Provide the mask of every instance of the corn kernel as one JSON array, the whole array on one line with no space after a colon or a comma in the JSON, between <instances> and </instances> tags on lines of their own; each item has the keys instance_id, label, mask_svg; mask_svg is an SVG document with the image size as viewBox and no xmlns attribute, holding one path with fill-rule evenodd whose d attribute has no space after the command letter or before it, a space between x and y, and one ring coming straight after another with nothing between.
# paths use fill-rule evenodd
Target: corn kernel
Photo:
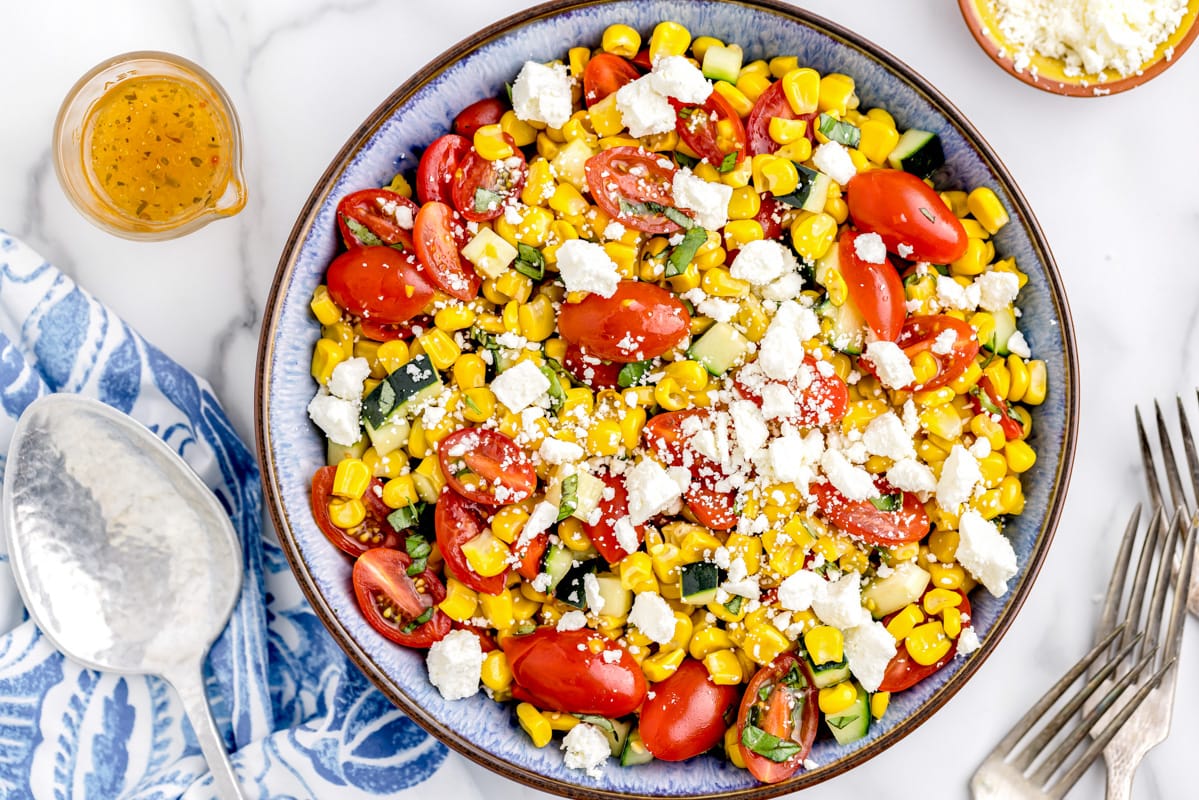
<instances>
[{"instance_id":1,"label":"corn kernel","mask_svg":"<svg viewBox=\"0 0 1199 800\"><path fill-rule=\"evenodd\" d=\"M446 598L437 606L446 614L456 621L462 622L473 617L476 611L478 603L478 598L477 594L453 577L448 577L446 585Z\"/></svg>"},{"instance_id":2,"label":"corn kernel","mask_svg":"<svg viewBox=\"0 0 1199 800\"><path fill-rule=\"evenodd\" d=\"M523 702L518 704L516 711L518 720L521 727L530 737L534 746L538 748L545 747L552 740L552 730L550 724L545 715L530 703Z\"/></svg>"},{"instance_id":3,"label":"corn kernel","mask_svg":"<svg viewBox=\"0 0 1199 800\"><path fill-rule=\"evenodd\" d=\"M701 281L701 286L708 295L725 298L741 298L749 295L752 285L747 281L741 279L733 278L729 270L723 267L715 267L704 272ZM741 222L750 222L758 227L759 232L762 227L755 221L750 220ZM726 227L726 237L728 229L739 222L731 222Z\"/></svg>"},{"instance_id":4,"label":"corn kernel","mask_svg":"<svg viewBox=\"0 0 1199 800\"><path fill-rule=\"evenodd\" d=\"M353 458L344 458L337 464L331 492L335 496L348 499L361 499L367 488L372 478L371 472L362 460Z\"/></svg>"},{"instance_id":5,"label":"corn kernel","mask_svg":"<svg viewBox=\"0 0 1199 800\"><path fill-rule=\"evenodd\" d=\"M840 630L834 627L826 625L821 625L807 631L804 635L804 644L816 667L829 662L840 663L844 657L844 643L843 636Z\"/></svg>"},{"instance_id":6,"label":"corn kernel","mask_svg":"<svg viewBox=\"0 0 1199 800\"><path fill-rule=\"evenodd\" d=\"M752 102L756 102L771 84L770 77L756 72L747 72L750 66L746 66L742 71L734 86Z\"/></svg>"},{"instance_id":7,"label":"corn kernel","mask_svg":"<svg viewBox=\"0 0 1199 800\"><path fill-rule=\"evenodd\" d=\"M318 383L322 385L327 384L335 367L346 359L345 351L339 343L329 338L320 338L314 348L311 366L311 374Z\"/></svg>"},{"instance_id":8,"label":"corn kernel","mask_svg":"<svg viewBox=\"0 0 1199 800\"><path fill-rule=\"evenodd\" d=\"M760 196L752 186L745 186L734 189L728 207L728 216L730 220L745 220L752 219L759 213L761 205Z\"/></svg>"},{"instance_id":9,"label":"corn kernel","mask_svg":"<svg viewBox=\"0 0 1199 800\"><path fill-rule=\"evenodd\" d=\"M856 101L855 90L855 84L853 78L843 74L831 73L820 78L818 98L818 110L825 112L835 112L841 116L845 115L848 110L853 107Z\"/></svg>"},{"instance_id":10,"label":"corn kernel","mask_svg":"<svg viewBox=\"0 0 1199 800\"><path fill-rule=\"evenodd\" d=\"M496 123L479 127L475 132L473 138L473 145L476 152L483 158L489 161L498 161L512 157L515 153L515 147L510 143L499 124Z\"/></svg>"},{"instance_id":11,"label":"corn kernel","mask_svg":"<svg viewBox=\"0 0 1199 800\"><path fill-rule=\"evenodd\" d=\"M713 683L717 685L738 685L744 680L744 672L740 661L732 649L722 649L709 652L702 660Z\"/></svg>"},{"instance_id":12,"label":"corn kernel","mask_svg":"<svg viewBox=\"0 0 1199 800\"><path fill-rule=\"evenodd\" d=\"M326 326L334 324L341 319L342 311L330 297L326 286L322 284L315 289L310 305L313 314L321 325Z\"/></svg>"},{"instance_id":13,"label":"corn kernel","mask_svg":"<svg viewBox=\"0 0 1199 800\"><path fill-rule=\"evenodd\" d=\"M1044 360L1034 359L1027 363L1029 374L1029 384L1021 400L1024 404L1034 406L1044 402L1047 391L1047 369Z\"/></svg>"},{"instance_id":14,"label":"corn kernel","mask_svg":"<svg viewBox=\"0 0 1199 800\"><path fill-rule=\"evenodd\" d=\"M675 649L670 651L660 652L647 658L642 662L641 666L646 678L652 682L660 682L673 675L687 655L687 651L683 649Z\"/></svg>"},{"instance_id":15,"label":"corn kernel","mask_svg":"<svg viewBox=\"0 0 1199 800\"><path fill-rule=\"evenodd\" d=\"M360 498L332 499L327 506L330 520L334 525L345 530L353 529L365 520L365 507Z\"/></svg>"},{"instance_id":16,"label":"corn kernel","mask_svg":"<svg viewBox=\"0 0 1199 800\"><path fill-rule=\"evenodd\" d=\"M649 55L651 64L656 62L660 57L670 55L684 55L691 43L691 34L686 28L676 22L664 21L657 24L652 32L649 44Z\"/></svg>"},{"instance_id":17,"label":"corn kernel","mask_svg":"<svg viewBox=\"0 0 1199 800\"><path fill-rule=\"evenodd\" d=\"M919 625L924 622L925 617L919 606L913 603L906 606L894 615L885 627L897 641L902 641Z\"/></svg>"},{"instance_id":18,"label":"corn kernel","mask_svg":"<svg viewBox=\"0 0 1199 800\"><path fill-rule=\"evenodd\" d=\"M444 331L437 327L417 337L417 340L435 368L439 370L445 370L451 367L461 354L461 350L455 341Z\"/></svg>"},{"instance_id":19,"label":"corn kernel","mask_svg":"<svg viewBox=\"0 0 1199 800\"><path fill-rule=\"evenodd\" d=\"M918 664L925 666L931 666L947 655L952 644L951 640L947 637L940 621L932 621L916 627L905 639L904 643L910 657Z\"/></svg>"},{"instance_id":20,"label":"corn kernel","mask_svg":"<svg viewBox=\"0 0 1199 800\"><path fill-rule=\"evenodd\" d=\"M731 763L736 767L743 769L747 768L741 742L739 736L739 726L735 725L731 725L726 731L723 738L723 744L725 752Z\"/></svg>"},{"instance_id":21,"label":"corn kernel","mask_svg":"<svg viewBox=\"0 0 1199 800\"><path fill-rule=\"evenodd\" d=\"M793 112L797 115L809 114L817 110L822 90L822 80L819 74L815 70L808 68L796 68L786 73L782 78L784 94Z\"/></svg>"},{"instance_id":22,"label":"corn kernel","mask_svg":"<svg viewBox=\"0 0 1199 800\"><path fill-rule=\"evenodd\" d=\"M802 119L789 119L782 117L771 117L769 123L768 131L771 139L781 145L787 145L804 138L807 130L807 121Z\"/></svg>"},{"instance_id":23,"label":"corn kernel","mask_svg":"<svg viewBox=\"0 0 1199 800\"><path fill-rule=\"evenodd\" d=\"M800 256L809 261L813 262L821 258L828 252L836 238L837 232L837 221L827 213L817 213L800 217L792 225L790 231L793 245Z\"/></svg>"},{"instance_id":24,"label":"corn kernel","mask_svg":"<svg viewBox=\"0 0 1199 800\"><path fill-rule=\"evenodd\" d=\"M723 97L736 112L742 118L746 117L752 109L754 104L748 97L733 84L726 81L716 81L712 88Z\"/></svg>"},{"instance_id":25,"label":"corn kernel","mask_svg":"<svg viewBox=\"0 0 1199 800\"><path fill-rule=\"evenodd\" d=\"M984 186L980 186L971 191L967 199L967 206L970 212L974 217L990 234L994 235L1007 224L1010 216L993 190Z\"/></svg>"},{"instance_id":26,"label":"corn kernel","mask_svg":"<svg viewBox=\"0 0 1199 800\"><path fill-rule=\"evenodd\" d=\"M1024 472L1031 468L1036 462L1036 453L1024 440L1016 439L1006 443L1003 453L1009 469L1013 472L1019 474Z\"/></svg>"},{"instance_id":27,"label":"corn kernel","mask_svg":"<svg viewBox=\"0 0 1199 800\"><path fill-rule=\"evenodd\" d=\"M956 563L948 564L934 562L926 565L927 570L930 574L932 586L948 589L961 589L965 579L964 569Z\"/></svg>"},{"instance_id":28,"label":"corn kernel","mask_svg":"<svg viewBox=\"0 0 1199 800\"><path fill-rule=\"evenodd\" d=\"M871 714L874 719L880 719L884 716L889 705L890 696L890 692L875 692L870 699L870 706Z\"/></svg>"},{"instance_id":29,"label":"corn kernel","mask_svg":"<svg viewBox=\"0 0 1199 800\"><path fill-rule=\"evenodd\" d=\"M834 715L842 713L851 707L857 699L857 691L852 681L844 681L835 685L820 689L818 696L818 706L825 715Z\"/></svg>"},{"instance_id":30,"label":"corn kernel","mask_svg":"<svg viewBox=\"0 0 1199 800\"><path fill-rule=\"evenodd\" d=\"M510 688L513 678L512 672L508 662L507 657L503 650L496 649L487 653L483 661L481 672L481 680L483 685L494 692L504 691Z\"/></svg>"}]
</instances>

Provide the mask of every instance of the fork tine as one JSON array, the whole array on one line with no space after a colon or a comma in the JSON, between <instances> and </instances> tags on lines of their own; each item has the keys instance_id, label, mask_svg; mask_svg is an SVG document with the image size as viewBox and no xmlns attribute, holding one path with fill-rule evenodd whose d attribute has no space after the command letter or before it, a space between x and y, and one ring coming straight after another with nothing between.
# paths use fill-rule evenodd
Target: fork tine
<instances>
[{"instance_id":1,"label":"fork tine","mask_svg":"<svg viewBox=\"0 0 1199 800\"><path fill-rule=\"evenodd\" d=\"M1150 649L1155 648L1160 638L1165 601L1171 585L1170 576L1178 541L1182 540L1186 510L1180 506L1176 511L1173 520L1159 542L1160 554L1155 582L1146 624L1147 635L1145 641L1145 646Z\"/></svg>"},{"instance_id":2,"label":"fork tine","mask_svg":"<svg viewBox=\"0 0 1199 800\"><path fill-rule=\"evenodd\" d=\"M1183 489L1176 460L1170 438L1169 430L1164 419L1159 403L1155 399L1154 406L1160 444L1169 487L1174 506L1183 505L1188 505Z\"/></svg>"},{"instance_id":3,"label":"fork tine","mask_svg":"<svg viewBox=\"0 0 1199 800\"><path fill-rule=\"evenodd\" d=\"M1058 701L1068 687L1075 682L1107 649L1123 630L1125 625L1121 624L1101 640L1046 692L1013 727L992 751L991 755L1007 755L1018 742L1025 736L1040 717Z\"/></svg>"},{"instance_id":4,"label":"fork tine","mask_svg":"<svg viewBox=\"0 0 1199 800\"><path fill-rule=\"evenodd\" d=\"M1197 503L1199 503L1199 455L1196 450L1194 439L1181 397L1176 397L1176 401L1182 435L1182 442L1188 468L1190 474L1192 491Z\"/></svg>"},{"instance_id":5,"label":"fork tine","mask_svg":"<svg viewBox=\"0 0 1199 800\"><path fill-rule=\"evenodd\" d=\"M1130 562L1132 549L1142 510L1141 504L1137 504L1130 517L1116 558L1096 632L1097 639L1104 636L1116 626L1119 605L1123 594L1128 572L1126 565Z\"/></svg>"},{"instance_id":6,"label":"fork tine","mask_svg":"<svg viewBox=\"0 0 1199 800\"><path fill-rule=\"evenodd\" d=\"M1080 758L1053 783L1046 791L1048 796L1059 800L1070 790L1090 765L1111 741L1138 708L1152 690L1156 688L1166 671L1176 663L1171 658L1152 675L1124 705L1118 714L1099 733L1095 734L1091 743ZM1148 660L1140 662L1144 665Z\"/></svg>"},{"instance_id":7,"label":"fork tine","mask_svg":"<svg viewBox=\"0 0 1199 800\"><path fill-rule=\"evenodd\" d=\"M1120 696L1139 676L1146 666L1150 664L1156 655L1155 651L1151 650L1140 659L1135 666L1122 676L1089 712L1083 716L1077 727L1051 752L1030 778L1034 785L1045 786L1048 781L1083 740L1087 737L1103 715L1113 706Z\"/></svg>"},{"instance_id":8,"label":"fork tine","mask_svg":"<svg viewBox=\"0 0 1199 800\"><path fill-rule=\"evenodd\" d=\"M1139 408L1135 408L1135 413L1138 438L1146 480L1153 509L1162 507L1162 499L1160 491L1160 484L1147 436Z\"/></svg>"},{"instance_id":9,"label":"fork tine","mask_svg":"<svg viewBox=\"0 0 1199 800\"><path fill-rule=\"evenodd\" d=\"M1141 611L1149 575L1153 560L1153 555L1165 524L1164 510L1157 508L1142 545L1137 564L1135 576L1124 619L1127 624L1124 629L1124 634L1121 640L1121 646L1127 643L1135 631L1140 630L1139 623L1141 616Z\"/></svg>"},{"instance_id":10,"label":"fork tine","mask_svg":"<svg viewBox=\"0 0 1199 800\"><path fill-rule=\"evenodd\" d=\"M1181 568L1176 580L1172 609L1166 636L1166 659L1173 659L1177 657L1181 644L1187 608L1187 594L1194 565L1197 534L1195 527L1189 527L1185 532Z\"/></svg>"}]
</instances>

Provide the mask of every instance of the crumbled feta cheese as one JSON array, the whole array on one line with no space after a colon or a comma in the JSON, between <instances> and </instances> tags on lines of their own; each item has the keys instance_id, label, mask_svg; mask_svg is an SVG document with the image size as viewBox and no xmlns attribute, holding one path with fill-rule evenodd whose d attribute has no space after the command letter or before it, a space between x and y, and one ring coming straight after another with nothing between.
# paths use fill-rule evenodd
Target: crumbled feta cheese
<instances>
[{"instance_id":1,"label":"crumbled feta cheese","mask_svg":"<svg viewBox=\"0 0 1199 800\"><path fill-rule=\"evenodd\" d=\"M761 410L752 401L736 401L730 405L729 411L732 418L739 450L747 458L764 446L769 436L769 431L763 418Z\"/></svg>"},{"instance_id":2,"label":"crumbled feta cheese","mask_svg":"<svg viewBox=\"0 0 1199 800\"><path fill-rule=\"evenodd\" d=\"M555 504L543 501L534 506L517 540L518 549L526 545L537 536L549 529L557 520L559 508Z\"/></svg>"},{"instance_id":3,"label":"crumbled feta cheese","mask_svg":"<svg viewBox=\"0 0 1199 800\"><path fill-rule=\"evenodd\" d=\"M370 373L370 365L366 358L356 357L342 362L335 366L330 376L328 383L329 392L336 397L354 402L359 402L362 396L364 382Z\"/></svg>"},{"instance_id":4,"label":"crumbled feta cheese","mask_svg":"<svg viewBox=\"0 0 1199 800\"><path fill-rule=\"evenodd\" d=\"M936 489L937 503L942 509L951 513L956 513L961 505L969 500L973 493L976 485L983 479L977 459L961 444L953 446L949 455L945 460Z\"/></svg>"},{"instance_id":5,"label":"crumbled feta cheese","mask_svg":"<svg viewBox=\"0 0 1199 800\"><path fill-rule=\"evenodd\" d=\"M801 294L804 285L802 275L796 271L784 275L766 286L761 288L760 293L763 299L779 302L796 298Z\"/></svg>"},{"instance_id":6,"label":"crumbled feta cheese","mask_svg":"<svg viewBox=\"0 0 1199 800\"><path fill-rule=\"evenodd\" d=\"M853 465L840 450L828 449L821 456L821 467L833 486L849 501L860 501L878 497L880 493L871 474L864 469Z\"/></svg>"},{"instance_id":7,"label":"crumbled feta cheese","mask_svg":"<svg viewBox=\"0 0 1199 800\"><path fill-rule=\"evenodd\" d=\"M1019 279L1014 273L1001 271L990 271L979 275L973 283L979 288L979 306L985 310L992 312L1003 310L1014 302L1019 292Z\"/></svg>"},{"instance_id":8,"label":"crumbled feta cheese","mask_svg":"<svg viewBox=\"0 0 1199 800\"><path fill-rule=\"evenodd\" d=\"M455 700L474 696L479 690L482 664L485 658L479 637L469 630L453 630L440 640L431 645L427 654L427 667L429 679L446 700Z\"/></svg>"},{"instance_id":9,"label":"crumbled feta cheese","mask_svg":"<svg viewBox=\"0 0 1199 800\"><path fill-rule=\"evenodd\" d=\"M686 104L702 104L707 100L713 89L712 84L706 79L701 70L685 57L680 55L668 55L659 57L654 64L651 76L651 86L660 94L677 99Z\"/></svg>"},{"instance_id":10,"label":"crumbled feta cheese","mask_svg":"<svg viewBox=\"0 0 1199 800\"><path fill-rule=\"evenodd\" d=\"M570 610L562 615L556 626L556 630L561 631L570 631L579 630L585 627L587 622L586 615L581 610Z\"/></svg>"},{"instance_id":11,"label":"crumbled feta cheese","mask_svg":"<svg viewBox=\"0 0 1199 800\"><path fill-rule=\"evenodd\" d=\"M359 417L360 406L358 402L334 397L323 386L307 405L307 413L314 423L323 431L330 441L345 446L351 446L358 442L362 435Z\"/></svg>"},{"instance_id":12,"label":"crumbled feta cheese","mask_svg":"<svg viewBox=\"0 0 1199 800\"><path fill-rule=\"evenodd\" d=\"M857 170L846 148L838 142L830 141L818 146L812 156L812 160L816 168L844 187L855 174Z\"/></svg>"},{"instance_id":13,"label":"crumbled feta cheese","mask_svg":"<svg viewBox=\"0 0 1199 800\"><path fill-rule=\"evenodd\" d=\"M822 591L826 581L819 574L806 570L799 570L786 578L780 583L777 589L777 601L782 608L792 612L805 611L812 607L813 601L817 594Z\"/></svg>"},{"instance_id":14,"label":"crumbled feta cheese","mask_svg":"<svg viewBox=\"0 0 1199 800\"><path fill-rule=\"evenodd\" d=\"M1008 349L1011 353L1026 359L1031 358L1032 354L1030 347L1023 333L1015 330L1009 338L1007 344Z\"/></svg>"},{"instance_id":15,"label":"crumbled feta cheese","mask_svg":"<svg viewBox=\"0 0 1199 800\"><path fill-rule=\"evenodd\" d=\"M972 626L967 626L962 629L958 638L956 654L959 656L966 656L978 650L981 644L976 632Z\"/></svg>"},{"instance_id":16,"label":"crumbled feta cheese","mask_svg":"<svg viewBox=\"0 0 1199 800\"><path fill-rule=\"evenodd\" d=\"M565 751L564 763L567 768L585 770L590 777L597 778L602 775L602 768L611 754L611 750L608 739L602 731L591 723L579 723L570 729L563 738L561 749Z\"/></svg>"},{"instance_id":17,"label":"crumbled feta cheese","mask_svg":"<svg viewBox=\"0 0 1199 800\"><path fill-rule=\"evenodd\" d=\"M693 174L690 170L682 169L675 172L672 184L673 199L677 207L695 212L696 223L708 230L719 230L728 222L728 207L733 191L732 187L718 182L709 182Z\"/></svg>"},{"instance_id":18,"label":"crumbled feta cheese","mask_svg":"<svg viewBox=\"0 0 1199 800\"><path fill-rule=\"evenodd\" d=\"M956 552L956 559L972 576L986 587L994 596L999 597L1006 593L1008 580L1017 573L1017 558L1010 541L1000 533L997 527L972 508L961 514L959 525L959 545Z\"/></svg>"},{"instance_id":19,"label":"crumbled feta cheese","mask_svg":"<svg viewBox=\"0 0 1199 800\"><path fill-rule=\"evenodd\" d=\"M897 651L896 641L883 623L875 621L857 625L844 632L844 650L850 670L867 692L875 692L881 684L888 665Z\"/></svg>"},{"instance_id":20,"label":"crumbled feta cheese","mask_svg":"<svg viewBox=\"0 0 1199 800\"><path fill-rule=\"evenodd\" d=\"M947 328L939 333L935 338L930 348L931 352L938 355L947 355L953 352L957 341L957 331L951 328Z\"/></svg>"},{"instance_id":21,"label":"crumbled feta cheese","mask_svg":"<svg viewBox=\"0 0 1199 800\"><path fill-rule=\"evenodd\" d=\"M601 245L581 239L570 239L561 244L557 252L557 264L560 275L568 292L580 291L593 293L606 298L611 297L615 292L620 279L619 269Z\"/></svg>"},{"instance_id":22,"label":"crumbled feta cheese","mask_svg":"<svg viewBox=\"0 0 1199 800\"><path fill-rule=\"evenodd\" d=\"M824 452L825 442L821 430L813 429L805 435L792 431L773 439L768 446L769 460L775 479L781 482L806 483L811 474L811 467L819 463Z\"/></svg>"},{"instance_id":23,"label":"crumbled feta cheese","mask_svg":"<svg viewBox=\"0 0 1199 800\"><path fill-rule=\"evenodd\" d=\"M937 481L931 469L926 465L913 458L908 458L896 462L886 473L887 480L897 489L910 492L933 492L936 488Z\"/></svg>"},{"instance_id":24,"label":"crumbled feta cheese","mask_svg":"<svg viewBox=\"0 0 1199 800\"><path fill-rule=\"evenodd\" d=\"M854 252L861 261L874 264L886 264L886 247L880 235L876 233L864 233L857 236L854 241Z\"/></svg>"},{"instance_id":25,"label":"crumbled feta cheese","mask_svg":"<svg viewBox=\"0 0 1199 800\"><path fill-rule=\"evenodd\" d=\"M821 620L827 624L844 629L850 628L860 624L868 616L862 606L860 588L860 575L855 572L848 572L835 581L826 581L815 594L812 600L812 609Z\"/></svg>"},{"instance_id":26,"label":"crumbled feta cheese","mask_svg":"<svg viewBox=\"0 0 1199 800\"><path fill-rule=\"evenodd\" d=\"M572 98L570 78L565 66L561 64L549 65L529 61L524 64L513 85L512 92L513 109L520 120L541 122L556 128L561 128L569 121L572 111Z\"/></svg>"},{"instance_id":27,"label":"crumbled feta cheese","mask_svg":"<svg viewBox=\"0 0 1199 800\"><path fill-rule=\"evenodd\" d=\"M718 322L729 322L739 311L741 307L737 302L714 297L707 297L695 305L697 309L702 315L707 316Z\"/></svg>"},{"instance_id":28,"label":"crumbled feta cheese","mask_svg":"<svg viewBox=\"0 0 1199 800\"><path fill-rule=\"evenodd\" d=\"M603 238L610 240L620 240L628 230L622 224L612 219L603 230Z\"/></svg>"},{"instance_id":29,"label":"crumbled feta cheese","mask_svg":"<svg viewBox=\"0 0 1199 800\"><path fill-rule=\"evenodd\" d=\"M792 251L776 240L759 239L749 242L742 246L730 267L730 274L735 278L747 281L756 286L765 286L786 274L798 271L798 263Z\"/></svg>"},{"instance_id":30,"label":"crumbled feta cheese","mask_svg":"<svg viewBox=\"0 0 1199 800\"><path fill-rule=\"evenodd\" d=\"M577 463L582 460L585 450L578 444L550 437L542 440L538 453L544 462L555 465Z\"/></svg>"},{"instance_id":31,"label":"crumbled feta cheese","mask_svg":"<svg viewBox=\"0 0 1199 800\"><path fill-rule=\"evenodd\" d=\"M793 301L783 301L779 306L759 346L758 363L765 374L771 379L789 381L799 373L805 354L802 342L819 333L819 323L811 309L804 307Z\"/></svg>"},{"instance_id":32,"label":"crumbled feta cheese","mask_svg":"<svg viewBox=\"0 0 1199 800\"><path fill-rule=\"evenodd\" d=\"M866 348L865 357L870 362L883 386L893 389L902 389L915 383L916 378L910 361L904 351L895 343L890 341L881 340L869 343Z\"/></svg>"},{"instance_id":33,"label":"crumbled feta cheese","mask_svg":"<svg viewBox=\"0 0 1199 800\"><path fill-rule=\"evenodd\" d=\"M613 527L614 535L620 547L627 553L634 553L638 548L640 543L639 538L634 526L627 517L622 517L617 519Z\"/></svg>"},{"instance_id":34,"label":"crumbled feta cheese","mask_svg":"<svg viewBox=\"0 0 1199 800\"><path fill-rule=\"evenodd\" d=\"M588 609L595 614L601 614L606 604L599 584L598 579L594 573L588 573L583 576L584 594Z\"/></svg>"},{"instance_id":35,"label":"crumbled feta cheese","mask_svg":"<svg viewBox=\"0 0 1199 800\"><path fill-rule=\"evenodd\" d=\"M950 276L937 275L936 279L937 299L939 304L944 308L968 311L977 309L980 298L980 290L977 284L972 283L968 286L964 287Z\"/></svg>"},{"instance_id":36,"label":"crumbled feta cheese","mask_svg":"<svg viewBox=\"0 0 1199 800\"><path fill-rule=\"evenodd\" d=\"M674 131L677 117L675 110L666 97L653 89L653 75L647 75L626 84L616 92L616 105L623 123L632 137L640 137L660 133Z\"/></svg>"},{"instance_id":37,"label":"crumbled feta cheese","mask_svg":"<svg viewBox=\"0 0 1199 800\"><path fill-rule=\"evenodd\" d=\"M631 610L628 616L628 622L636 627L646 636L657 644L667 644L673 639L678 622L670 605L660 596L652 592L642 592L636 596Z\"/></svg>"},{"instance_id":38,"label":"crumbled feta cheese","mask_svg":"<svg viewBox=\"0 0 1199 800\"><path fill-rule=\"evenodd\" d=\"M770 419L786 418L795 414L797 406L795 394L786 384L776 383L769 383L761 389L762 405L761 409L763 417Z\"/></svg>"},{"instance_id":39,"label":"crumbled feta cheese","mask_svg":"<svg viewBox=\"0 0 1199 800\"><path fill-rule=\"evenodd\" d=\"M979 437L969 448L970 454L980 461L988 456L992 451L990 440L984 437Z\"/></svg>"},{"instance_id":40,"label":"crumbled feta cheese","mask_svg":"<svg viewBox=\"0 0 1199 800\"><path fill-rule=\"evenodd\" d=\"M511 411L519 412L546 395L550 387L550 381L532 361L521 361L497 375L491 383L491 390L499 401Z\"/></svg>"},{"instance_id":41,"label":"crumbled feta cheese","mask_svg":"<svg viewBox=\"0 0 1199 800\"><path fill-rule=\"evenodd\" d=\"M651 459L643 459L634 466L628 469L624 476L625 485L628 496L629 520L635 525L640 524L666 509L681 496L682 491L676 482L666 470Z\"/></svg>"},{"instance_id":42,"label":"crumbled feta cheese","mask_svg":"<svg viewBox=\"0 0 1199 800\"><path fill-rule=\"evenodd\" d=\"M863 443L870 454L881 456L897 461L907 458L915 458L916 452L911 438L904 429L901 419L893 411L888 411L872 420L863 433Z\"/></svg>"}]
</instances>

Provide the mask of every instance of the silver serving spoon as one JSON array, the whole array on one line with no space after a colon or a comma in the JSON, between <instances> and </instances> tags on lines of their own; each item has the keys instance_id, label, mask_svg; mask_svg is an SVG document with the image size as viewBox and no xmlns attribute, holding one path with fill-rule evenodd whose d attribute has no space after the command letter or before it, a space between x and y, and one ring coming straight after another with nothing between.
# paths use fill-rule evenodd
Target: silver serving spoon
<instances>
[{"instance_id":1,"label":"silver serving spoon","mask_svg":"<svg viewBox=\"0 0 1199 800\"><path fill-rule=\"evenodd\" d=\"M221 798L244 798L216 727L203 686L202 665L212 643L227 624L242 584L242 552L229 518L213 494L178 455L138 422L102 403L73 395L53 394L34 401L18 421L10 447L3 490L4 527L15 580L32 619L57 649L86 667L104 671L162 676L178 691Z\"/></svg>"}]
</instances>

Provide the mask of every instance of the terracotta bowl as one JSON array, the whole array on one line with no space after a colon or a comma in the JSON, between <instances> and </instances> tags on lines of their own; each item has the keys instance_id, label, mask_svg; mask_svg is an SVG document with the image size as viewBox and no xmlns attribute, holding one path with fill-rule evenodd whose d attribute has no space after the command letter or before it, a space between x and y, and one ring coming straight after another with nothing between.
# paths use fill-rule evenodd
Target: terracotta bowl
<instances>
[{"instance_id":1,"label":"terracotta bowl","mask_svg":"<svg viewBox=\"0 0 1199 800\"><path fill-rule=\"evenodd\" d=\"M543 790L576 797L655 797L760 798L796 791L861 765L927 721L969 679L998 644L1029 591L1044 558L1060 514L1074 451L1078 402L1075 346L1066 298L1052 256L1030 208L1000 160L965 117L929 83L889 53L846 29L781 2L696 0L564 0L532 8L501 21L452 47L387 97L334 158L303 207L282 254L266 310L259 355L256 412L257 441L268 506L299 583L330 632L371 681L421 725L467 757L503 775ZM516 724L512 708L480 696L448 703L428 681L423 653L394 646L372 631L357 610L350 585L351 562L324 539L309 511L310 478L325 459L324 437L308 420L305 409L316 388L309 373L312 348L321 332L307 305L338 245L334 213L339 198L354 190L386 184L397 170L413 170L421 148L448 129L457 110L483 97L500 95L526 59L562 59L570 45L597 45L606 26L623 21L647 34L658 21L675 19L691 31L742 44L749 58L791 53L821 71L854 75L863 107L884 106L904 128L913 126L939 133L948 159L937 178L944 187L990 185L1010 211L1012 220L994 240L998 253L1015 258L1030 280L1020 295L1021 327L1036 354L1048 363L1049 399L1033 411L1037 463L1026 475L1027 510L1006 527L1021 567L1002 599L977 591L973 597L973 622L983 645L914 688L893 697L890 709L864 739L842 747L830 738L819 739L810 756L816 766L781 784L766 786L717 756L704 755L683 763L655 762L632 769L610 762L598 779L565 767L557 746L536 749Z\"/></svg>"},{"instance_id":2,"label":"terracotta bowl","mask_svg":"<svg viewBox=\"0 0 1199 800\"><path fill-rule=\"evenodd\" d=\"M1133 89L1161 74L1180 58L1199 33L1199 26L1194 25L1199 15L1199 0L1189 0L1185 16L1173 34L1157 48L1151 59L1136 73L1122 78L1117 72L1106 75L1089 74L1076 76L1066 75L1062 60L1033 54L1028 67L1017 71L1013 57L1015 50L1001 32L993 0L959 0L960 10L972 35L989 57L1005 72L1024 83L1047 92L1072 97L1094 97L1111 95Z\"/></svg>"}]
</instances>

